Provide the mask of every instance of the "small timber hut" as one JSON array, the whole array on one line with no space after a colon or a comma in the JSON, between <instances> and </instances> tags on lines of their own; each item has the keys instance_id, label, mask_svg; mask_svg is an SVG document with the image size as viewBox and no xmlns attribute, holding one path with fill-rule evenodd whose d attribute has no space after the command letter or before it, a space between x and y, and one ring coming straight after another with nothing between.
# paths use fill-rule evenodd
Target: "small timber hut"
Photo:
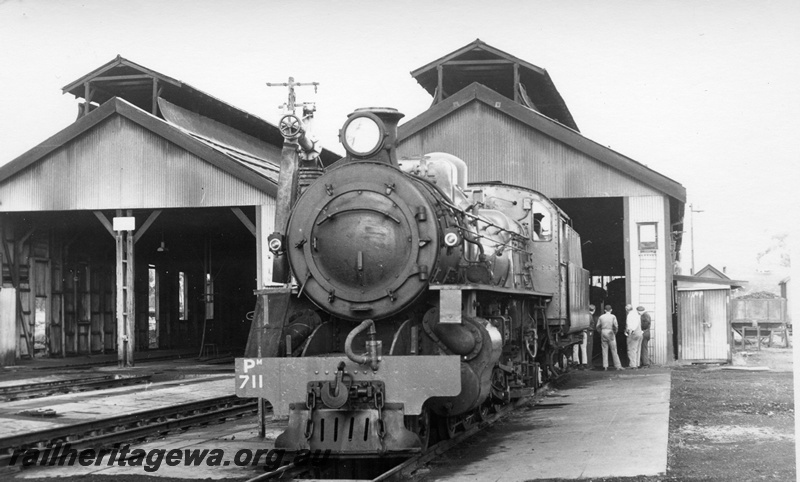
<instances>
[{"instance_id":1,"label":"small timber hut","mask_svg":"<svg viewBox=\"0 0 800 482\"><path fill-rule=\"evenodd\" d=\"M731 296L732 291L743 287L746 282L731 279L723 272L708 264L693 276L675 275L677 315L677 329L676 333L678 360L685 362L731 362L733 342Z\"/></svg>"},{"instance_id":2,"label":"small timber hut","mask_svg":"<svg viewBox=\"0 0 800 482\"><path fill-rule=\"evenodd\" d=\"M0 365L12 365L18 357L49 356L116 352L120 364L132 364L134 351L179 348L201 351L203 344L243 351L250 325L245 316L255 306L254 290L270 283L272 262L265 238L273 231L275 196L283 137L275 126L183 83L118 56L113 60L62 88L80 100L78 120L0 168L0 257L2 261L0 299ZM326 165L340 157L324 149L320 157Z\"/></svg>"},{"instance_id":3,"label":"small timber hut","mask_svg":"<svg viewBox=\"0 0 800 482\"><path fill-rule=\"evenodd\" d=\"M539 191L551 198L569 215L582 240L584 265L596 279L625 278L624 293L608 293L609 298L645 306L653 319L651 347L655 363L666 363L674 358L673 333L673 274L679 255L686 190L682 185L636 161L583 136L547 71L476 39L465 46L411 72L412 77L433 97L432 107L399 127L398 155L409 157L440 151L455 154L468 164L470 182L506 181ZM561 270L566 277L566 266L553 266L552 270ZM624 302L613 309L620 316Z\"/></svg>"}]
</instances>

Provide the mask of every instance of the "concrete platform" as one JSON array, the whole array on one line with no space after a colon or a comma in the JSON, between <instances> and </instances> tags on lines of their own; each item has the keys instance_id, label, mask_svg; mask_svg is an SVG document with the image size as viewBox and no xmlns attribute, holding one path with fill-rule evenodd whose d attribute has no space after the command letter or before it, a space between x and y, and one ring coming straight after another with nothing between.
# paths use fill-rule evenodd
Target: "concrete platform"
<instances>
[{"instance_id":1,"label":"concrete platform","mask_svg":"<svg viewBox=\"0 0 800 482\"><path fill-rule=\"evenodd\" d=\"M452 449L430 465L426 480L469 481L518 481L554 478L577 479L666 474L671 377L668 368L618 371L576 371L560 388L549 393L539 404L519 410L500 423L473 437L466 445Z\"/></svg>"}]
</instances>

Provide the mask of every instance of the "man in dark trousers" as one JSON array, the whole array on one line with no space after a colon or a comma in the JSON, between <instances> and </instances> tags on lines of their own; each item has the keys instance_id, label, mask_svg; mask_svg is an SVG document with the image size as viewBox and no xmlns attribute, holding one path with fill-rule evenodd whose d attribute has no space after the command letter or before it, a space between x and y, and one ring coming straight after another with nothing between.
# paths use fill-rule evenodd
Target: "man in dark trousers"
<instances>
[{"instance_id":1,"label":"man in dark trousers","mask_svg":"<svg viewBox=\"0 0 800 482\"><path fill-rule=\"evenodd\" d=\"M638 306L637 311L641 318L642 341L641 348L641 367L644 368L649 367L651 363L649 356L648 344L651 337L650 326L651 328L651 318L643 306Z\"/></svg>"},{"instance_id":2,"label":"man in dark trousers","mask_svg":"<svg viewBox=\"0 0 800 482\"><path fill-rule=\"evenodd\" d=\"M611 351L614 365L617 370L623 370L617 353L616 334L618 330L618 323L615 315L612 314L612 306L606 305L604 314L599 317L597 324L596 329L600 334L601 338L602 357L604 371L608 369L608 352Z\"/></svg>"}]
</instances>

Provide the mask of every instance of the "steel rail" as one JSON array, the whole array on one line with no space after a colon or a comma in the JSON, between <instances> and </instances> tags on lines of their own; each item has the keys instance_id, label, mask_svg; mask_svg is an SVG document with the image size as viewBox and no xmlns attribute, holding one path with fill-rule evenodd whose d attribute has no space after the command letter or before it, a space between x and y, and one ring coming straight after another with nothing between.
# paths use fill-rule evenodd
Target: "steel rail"
<instances>
[{"instance_id":1,"label":"steel rail","mask_svg":"<svg viewBox=\"0 0 800 482\"><path fill-rule=\"evenodd\" d=\"M32 447L43 449L53 446L58 443L69 443L72 448L79 450L105 444L110 444L139 439L152 434L164 432L252 412L257 409L257 401L250 399L244 399L234 396L224 396L211 399L134 413L98 420L68 425L4 438L0 439L0 451L6 452L0 456L0 466L6 466L14 451Z\"/></svg>"},{"instance_id":2,"label":"steel rail","mask_svg":"<svg viewBox=\"0 0 800 482\"><path fill-rule=\"evenodd\" d=\"M111 375L106 376L94 377L87 379L69 379L35 383L23 385L17 385L0 387L0 401L7 401L45 396L55 393L67 393L92 389L110 388L120 386L142 383L150 380L153 375L146 375L126 377L118 377Z\"/></svg>"}]
</instances>

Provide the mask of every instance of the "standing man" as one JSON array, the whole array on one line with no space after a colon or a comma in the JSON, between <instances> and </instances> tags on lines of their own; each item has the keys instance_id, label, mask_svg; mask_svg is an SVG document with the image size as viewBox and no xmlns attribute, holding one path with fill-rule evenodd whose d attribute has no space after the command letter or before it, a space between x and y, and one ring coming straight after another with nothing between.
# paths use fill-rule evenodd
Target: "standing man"
<instances>
[{"instance_id":1,"label":"standing man","mask_svg":"<svg viewBox=\"0 0 800 482\"><path fill-rule=\"evenodd\" d=\"M593 369L593 364L592 362L593 358L593 335L595 331L596 323L595 313L596 309L594 304L590 304L589 307L590 317L591 315L590 328L586 332L586 362L588 369Z\"/></svg>"},{"instance_id":2,"label":"standing man","mask_svg":"<svg viewBox=\"0 0 800 482\"><path fill-rule=\"evenodd\" d=\"M637 311L640 315L642 335L641 350L641 367L644 368L649 367L651 363L649 356L648 344L651 337L650 327L651 325L651 318L643 306L638 306Z\"/></svg>"},{"instance_id":3,"label":"standing man","mask_svg":"<svg viewBox=\"0 0 800 482\"><path fill-rule=\"evenodd\" d=\"M591 338L591 334L594 328L594 319L593 317L595 309L594 305L589 304L589 312L591 319L589 329L582 331L582 341L573 345L573 355L572 359L573 363L579 365L579 369L585 370L588 366L589 361L591 361L591 356L587 354L590 353L591 346L588 340ZM582 358L578 357L582 354Z\"/></svg>"},{"instance_id":4,"label":"standing man","mask_svg":"<svg viewBox=\"0 0 800 482\"><path fill-rule=\"evenodd\" d=\"M641 318L639 312L633 310L632 305L628 304L625 308L627 312L625 334L627 337L627 345L630 368L638 368L640 361L640 351L642 340Z\"/></svg>"},{"instance_id":5,"label":"standing man","mask_svg":"<svg viewBox=\"0 0 800 482\"><path fill-rule=\"evenodd\" d=\"M601 336L601 344L603 359L603 366L604 370L608 370L608 352L610 346L614 364L616 370L623 370L617 353L616 336L618 329L618 323L615 315L611 314L613 308L609 305L606 305L604 314L599 317L596 328Z\"/></svg>"}]
</instances>

